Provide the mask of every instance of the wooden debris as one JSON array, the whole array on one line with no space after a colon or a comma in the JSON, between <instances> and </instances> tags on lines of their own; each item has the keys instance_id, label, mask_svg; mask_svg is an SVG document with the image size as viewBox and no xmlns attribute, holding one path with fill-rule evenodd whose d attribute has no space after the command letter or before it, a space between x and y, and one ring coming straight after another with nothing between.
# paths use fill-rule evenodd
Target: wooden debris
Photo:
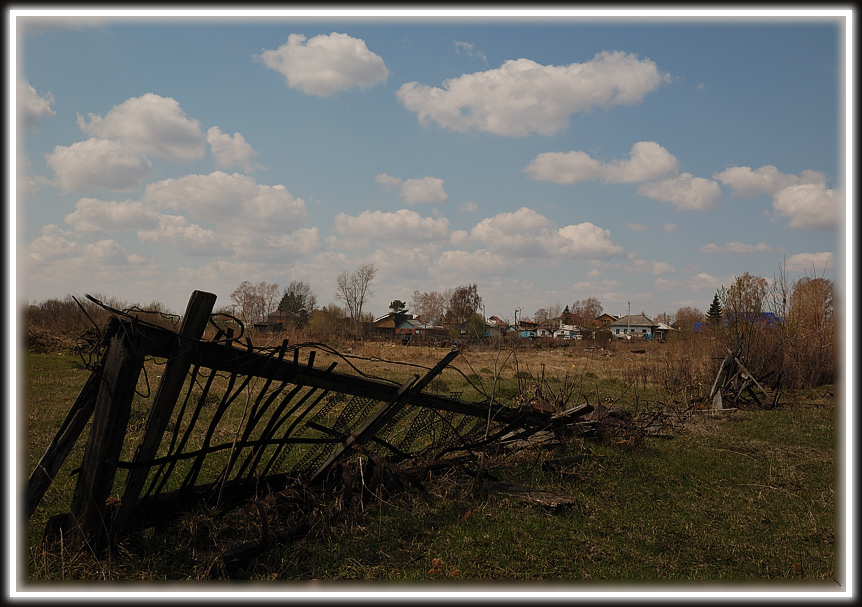
<instances>
[{"instance_id":1,"label":"wooden debris","mask_svg":"<svg viewBox=\"0 0 862 607\"><path fill-rule=\"evenodd\" d=\"M742 339L740 338L721 363L717 374L707 399L711 411L723 411L728 409L727 405L752 404L759 408L766 406L773 408L778 405L779 391L771 395L756 378L743 362L741 354Z\"/></svg>"},{"instance_id":2,"label":"wooden debris","mask_svg":"<svg viewBox=\"0 0 862 607\"><path fill-rule=\"evenodd\" d=\"M532 488L521 485L496 482L483 482L482 487L487 490L509 495L538 506L554 509L559 509L573 506L577 503L575 499L569 496L562 495Z\"/></svg>"}]
</instances>

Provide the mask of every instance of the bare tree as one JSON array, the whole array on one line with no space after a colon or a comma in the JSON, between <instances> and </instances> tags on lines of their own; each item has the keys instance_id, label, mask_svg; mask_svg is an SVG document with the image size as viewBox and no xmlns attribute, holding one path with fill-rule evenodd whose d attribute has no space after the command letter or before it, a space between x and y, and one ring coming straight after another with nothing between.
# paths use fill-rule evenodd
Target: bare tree
<instances>
[{"instance_id":1,"label":"bare tree","mask_svg":"<svg viewBox=\"0 0 862 607\"><path fill-rule=\"evenodd\" d=\"M452 293L445 316L449 322L458 323L463 323L473 314L477 311L482 304L482 298L478 295L476 282L470 285L458 286Z\"/></svg>"},{"instance_id":2,"label":"bare tree","mask_svg":"<svg viewBox=\"0 0 862 607\"><path fill-rule=\"evenodd\" d=\"M415 290L412 296L412 309L414 313L422 317L425 322L431 324L439 324L442 320L446 310L446 307L451 297L451 289L441 293L436 291L430 292L422 292Z\"/></svg>"},{"instance_id":3,"label":"bare tree","mask_svg":"<svg viewBox=\"0 0 862 607\"><path fill-rule=\"evenodd\" d=\"M583 300L576 300L571 306L570 311L575 323L580 326L587 326L602 314L603 308L599 300L594 297L589 297Z\"/></svg>"},{"instance_id":4,"label":"bare tree","mask_svg":"<svg viewBox=\"0 0 862 607\"><path fill-rule=\"evenodd\" d=\"M254 323L264 321L268 314L274 310L274 302L279 288L277 284L264 281L256 284L244 280L231 294L231 298L237 306L240 319L247 323Z\"/></svg>"},{"instance_id":5,"label":"bare tree","mask_svg":"<svg viewBox=\"0 0 862 607\"><path fill-rule=\"evenodd\" d=\"M372 264L363 264L352 272L342 272L337 278L337 289L334 296L346 306L352 325L360 322L363 315L363 307L372 294L370 287L377 272L377 268Z\"/></svg>"},{"instance_id":6,"label":"bare tree","mask_svg":"<svg viewBox=\"0 0 862 607\"><path fill-rule=\"evenodd\" d=\"M702 323L705 317L703 313L696 307L685 306L678 309L674 316L674 326L679 329L687 331L693 331L695 323Z\"/></svg>"},{"instance_id":7,"label":"bare tree","mask_svg":"<svg viewBox=\"0 0 862 607\"><path fill-rule=\"evenodd\" d=\"M534 317L535 322L541 325L550 319L551 317L548 311L544 308L541 308L535 312Z\"/></svg>"}]
</instances>

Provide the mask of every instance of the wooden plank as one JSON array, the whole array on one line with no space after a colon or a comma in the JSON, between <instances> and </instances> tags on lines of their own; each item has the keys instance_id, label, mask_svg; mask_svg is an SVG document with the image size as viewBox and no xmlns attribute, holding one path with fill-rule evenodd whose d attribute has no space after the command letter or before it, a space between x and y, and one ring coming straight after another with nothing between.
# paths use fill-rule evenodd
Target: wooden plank
<instances>
[{"instance_id":1,"label":"wooden plank","mask_svg":"<svg viewBox=\"0 0 862 607\"><path fill-rule=\"evenodd\" d=\"M390 383L350 374L333 372L323 368L311 368L299 362L295 351L294 361L277 361L273 357L227 346L221 343L201 342L195 346L203 366L218 371L240 374L251 374L259 378L287 381L342 394L369 398L382 401L388 400L397 387ZM419 392L412 397L411 404L472 416L487 417L490 406L462 402L456 399L434 394L426 394ZM145 325L140 328L147 334L147 354L158 357L170 357L177 336L167 329L153 325ZM507 423L542 424L549 419L549 414L497 405L491 405L490 410L493 419Z\"/></svg>"},{"instance_id":2,"label":"wooden plank","mask_svg":"<svg viewBox=\"0 0 862 607\"><path fill-rule=\"evenodd\" d=\"M28 518L32 515L58 472L62 466L94 411L101 381L101 368L91 374L47 449L30 476L28 483Z\"/></svg>"},{"instance_id":3,"label":"wooden plank","mask_svg":"<svg viewBox=\"0 0 862 607\"><path fill-rule=\"evenodd\" d=\"M112 337L109 344L90 429L80 471L73 495L69 520L70 527L68 536L71 545L82 547L85 543L93 550L101 550L107 537L108 523L106 500L109 496L113 487L119 457L125 437L132 401L144 360L143 337L131 327L121 330Z\"/></svg>"},{"instance_id":4,"label":"wooden plank","mask_svg":"<svg viewBox=\"0 0 862 607\"><path fill-rule=\"evenodd\" d=\"M202 337L216 300L216 294L196 290L192 293L181 325L175 350L169 358L155 396L142 440L135 452L132 463L149 460L155 456L174 408L177 399L185 382L194 352L193 343ZM116 521L117 526L121 528L127 525L149 471L148 467L130 470Z\"/></svg>"}]
</instances>

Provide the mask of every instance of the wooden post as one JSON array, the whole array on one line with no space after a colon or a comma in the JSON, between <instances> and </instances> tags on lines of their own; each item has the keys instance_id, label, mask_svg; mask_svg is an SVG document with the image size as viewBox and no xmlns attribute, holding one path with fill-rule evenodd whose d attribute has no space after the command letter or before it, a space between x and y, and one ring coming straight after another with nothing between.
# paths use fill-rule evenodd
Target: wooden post
<instances>
[{"instance_id":1,"label":"wooden post","mask_svg":"<svg viewBox=\"0 0 862 607\"><path fill-rule=\"evenodd\" d=\"M92 423L84 453L81 468L73 495L71 509L68 521L70 543L79 547L88 544L91 550L98 551L103 548L107 530L107 500L113 487L119 457L125 437L132 401L144 360L143 340L141 335L135 332L133 323L123 323L118 331L110 340L95 405Z\"/></svg>"},{"instance_id":2,"label":"wooden post","mask_svg":"<svg viewBox=\"0 0 862 607\"><path fill-rule=\"evenodd\" d=\"M158 449L171 416L177 399L184 385L192 360L193 350L191 342L198 340L202 337L216 300L216 294L195 290L190 298L179 332L179 338L175 353L166 363L165 371L157 390L143 437L134 455L132 464L153 459ZM147 467L133 468L129 472L120 507L115 520L116 527L121 530L127 526L149 472Z\"/></svg>"},{"instance_id":3,"label":"wooden post","mask_svg":"<svg viewBox=\"0 0 862 607\"><path fill-rule=\"evenodd\" d=\"M28 484L28 518L32 515L91 417L94 411L101 381L102 366L91 374L54 438L30 476ZM112 316L112 322L117 321Z\"/></svg>"}]
</instances>

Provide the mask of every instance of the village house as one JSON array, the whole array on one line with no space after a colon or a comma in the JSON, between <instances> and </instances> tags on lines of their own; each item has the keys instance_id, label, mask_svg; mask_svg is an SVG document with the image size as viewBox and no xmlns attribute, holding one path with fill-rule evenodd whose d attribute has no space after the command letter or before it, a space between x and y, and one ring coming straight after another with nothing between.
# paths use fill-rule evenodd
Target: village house
<instances>
[{"instance_id":1,"label":"village house","mask_svg":"<svg viewBox=\"0 0 862 607\"><path fill-rule=\"evenodd\" d=\"M420 335L432 328L428 325L420 318L414 315L403 312L391 312L386 315L377 319L373 323L373 328L376 333L385 335L400 336Z\"/></svg>"},{"instance_id":2,"label":"village house","mask_svg":"<svg viewBox=\"0 0 862 607\"><path fill-rule=\"evenodd\" d=\"M622 339L652 339L658 324L645 316L639 314L637 315L625 315L607 325L611 331L613 336Z\"/></svg>"}]
</instances>

